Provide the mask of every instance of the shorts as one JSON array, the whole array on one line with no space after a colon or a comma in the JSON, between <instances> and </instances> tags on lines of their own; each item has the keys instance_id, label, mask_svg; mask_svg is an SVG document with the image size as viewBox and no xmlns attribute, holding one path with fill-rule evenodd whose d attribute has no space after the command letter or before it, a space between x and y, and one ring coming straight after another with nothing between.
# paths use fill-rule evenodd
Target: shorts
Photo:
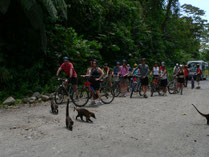
<instances>
[{"instance_id":1,"label":"shorts","mask_svg":"<svg viewBox=\"0 0 209 157\"><path fill-rule=\"evenodd\" d=\"M121 77L120 79L120 83L124 84L122 83L128 83L129 81L130 80L126 77Z\"/></svg>"},{"instance_id":2,"label":"shorts","mask_svg":"<svg viewBox=\"0 0 209 157\"><path fill-rule=\"evenodd\" d=\"M184 83L184 78L179 78L177 79L178 83Z\"/></svg>"},{"instance_id":3,"label":"shorts","mask_svg":"<svg viewBox=\"0 0 209 157\"><path fill-rule=\"evenodd\" d=\"M158 79L159 77L159 75L153 75L153 79Z\"/></svg>"},{"instance_id":4,"label":"shorts","mask_svg":"<svg viewBox=\"0 0 209 157\"><path fill-rule=\"evenodd\" d=\"M91 85L91 88L92 86L94 90L99 90L100 88L100 81L92 80L90 81Z\"/></svg>"},{"instance_id":5,"label":"shorts","mask_svg":"<svg viewBox=\"0 0 209 157\"><path fill-rule=\"evenodd\" d=\"M141 77L141 85L144 86L148 86L149 80L148 82L148 77L146 77L142 79Z\"/></svg>"},{"instance_id":6,"label":"shorts","mask_svg":"<svg viewBox=\"0 0 209 157\"><path fill-rule=\"evenodd\" d=\"M161 88L162 87L167 87L167 79L164 79L160 81Z\"/></svg>"},{"instance_id":7,"label":"shorts","mask_svg":"<svg viewBox=\"0 0 209 157\"><path fill-rule=\"evenodd\" d=\"M69 77L67 78L70 83L72 83L72 85L77 85L77 78L73 77L71 78Z\"/></svg>"},{"instance_id":8,"label":"shorts","mask_svg":"<svg viewBox=\"0 0 209 157\"><path fill-rule=\"evenodd\" d=\"M199 82L200 80L200 75L197 75L196 77L196 81Z\"/></svg>"}]
</instances>

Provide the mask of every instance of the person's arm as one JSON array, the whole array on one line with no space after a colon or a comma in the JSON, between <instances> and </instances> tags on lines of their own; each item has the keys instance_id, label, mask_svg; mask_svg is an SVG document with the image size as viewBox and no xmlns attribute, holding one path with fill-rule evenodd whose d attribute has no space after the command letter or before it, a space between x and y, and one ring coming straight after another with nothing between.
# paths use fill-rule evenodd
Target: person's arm
<instances>
[{"instance_id":1,"label":"person's arm","mask_svg":"<svg viewBox=\"0 0 209 157\"><path fill-rule=\"evenodd\" d=\"M167 70L165 70L161 77L164 77L167 72Z\"/></svg>"},{"instance_id":2,"label":"person's arm","mask_svg":"<svg viewBox=\"0 0 209 157\"><path fill-rule=\"evenodd\" d=\"M58 77L61 70L62 70L60 66L57 71L56 76Z\"/></svg>"},{"instance_id":3,"label":"person's arm","mask_svg":"<svg viewBox=\"0 0 209 157\"><path fill-rule=\"evenodd\" d=\"M100 68L98 68L98 70L101 75L99 78L95 79L97 81L101 79L104 75L104 73L102 69Z\"/></svg>"},{"instance_id":4,"label":"person's arm","mask_svg":"<svg viewBox=\"0 0 209 157\"><path fill-rule=\"evenodd\" d=\"M73 68L71 68L70 71L70 76L68 77L72 78L73 72Z\"/></svg>"}]
</instances>

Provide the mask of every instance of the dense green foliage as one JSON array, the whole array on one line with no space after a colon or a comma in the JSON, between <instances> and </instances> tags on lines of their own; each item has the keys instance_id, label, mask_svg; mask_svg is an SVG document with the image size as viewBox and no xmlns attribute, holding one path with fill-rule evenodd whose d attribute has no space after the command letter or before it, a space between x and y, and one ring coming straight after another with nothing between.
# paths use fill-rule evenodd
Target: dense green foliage
<instances>
[{"instance_id":1,"label":"dense green foliage","mask_svg":"<svg viewBox=\"0 0 209 157\"><path fill-rule=\"evenodd\" d=\"M209 26L206 20L203 19L204 11L191 5L184 5L180 8L178 0L140 0L136 1L130 0L65 0L35 0L31 1L25 0L1 0L0 5L0 100L9 95L16 95L18 98L36 91L40 91L49 92L54 90L56 70L61 63L63 56L69 56L79 74L85 73L90 58L97 58L102 65L105 61L113 66L116 61L126 58L131 65L140 61L141 57L146 57L150 66L155 61L166 61L167 66L172 66L177 62L185 64L188 60L195 59L200 59L209 60L209 49L208 44ZM183 15L179 14L181 9L184 13Z\"/></svg>"}]
</instances>

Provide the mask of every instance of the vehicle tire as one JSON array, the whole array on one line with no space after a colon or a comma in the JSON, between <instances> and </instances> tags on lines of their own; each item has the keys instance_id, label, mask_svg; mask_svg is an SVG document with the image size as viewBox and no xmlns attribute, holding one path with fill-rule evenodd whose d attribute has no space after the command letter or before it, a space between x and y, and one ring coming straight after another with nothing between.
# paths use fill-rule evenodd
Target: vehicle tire
<instances>
[{"instance_id":1,"label":"vehicle tire","mask_svg":"<svg viewBox=\"0 0 209 157\"><path fill-rule=\"evenodd\" d=\"M77 88L75 91L74 89L71 97L73 98L71 98L74 105L80 107L85 106L88 102L90 98L89 91L89 89L87 88ZM78 91L78 95L77 97L77 93Z\"/></svg>"},{"instance_id":2,"label":"vehicle tire","mask_svg":"<svg viewBox=\"0 0 209 157\"><path fill-rule=\"evenodd\" d=\"M131 89L130 98L132 98L133 93L137 91L136 90L137 84L135 83L133 83Z\"/></svg>"},{"instance_id":3,"label":"vehicle tire","mask_svg":"<svg viewBox=\"0 0 209 157\"><path fill-rule=\"evenodd\" d=\"M62 104L64 100L65 90L62 86L57 89L56 90L54 94L54 100L56 104Z\"/></svg>"},{"instance_id":4,"label":"vehicle tire","mask_svg":"<svg viewBox=\"0 0 209 157\"><path fill-rule=\"evenodd\" d=\"M100 90L101 97L101 101L105 104L109 104L114 100L115 96L114 92L112 88L104 88Z\"/></svg>"}]
</instances>

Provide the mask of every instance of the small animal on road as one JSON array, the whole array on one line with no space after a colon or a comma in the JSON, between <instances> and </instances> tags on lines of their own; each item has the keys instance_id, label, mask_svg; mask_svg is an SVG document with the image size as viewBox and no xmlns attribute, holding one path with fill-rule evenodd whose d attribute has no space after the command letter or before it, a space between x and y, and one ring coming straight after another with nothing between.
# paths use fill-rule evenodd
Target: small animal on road
<instances>
[{"instance_id":1,"label":"small animal on road","mask_svg":"<svg viewBox=\"0 0 209 157\"><path fill-rule=\"evenodd\" d=\"M75 110L79 113L78 114L76 117L76 121L79 116L81 120L84 121L83 118L83 116L86 117L86 122L94 122L89 118L92 117L95 119L96 119L96 117L94 113L89 111L86 109L80 109L75 106L74 107L74 112Z\"/></svg>"},{"instance_id":2,"label":"small animal on road","mask_svg":"<svg viewBox=\"0 0 209 157\"><path fill-rule=\"evenodd\" d=\"M206 118L207 120L207 125L209 125L209 114L204 114L198 110L196 106L193 104L192 104L199 114Z\"/></svg>"},{"instance_id":3,"label":"small animal on road","mask_svg":"<svg viewBox=\"0 0 209 157\"><path fill-rule=\"evenodd\" d=\"M51 101L51 112L54 114L58 114L58 105L56 104L55 103L52 99Z\"/></svg>"},{"instance_id":4,"label":"small animal on road","mask_svg":"<svg viewBox=\"0 0 209 157\"><path fill-rule=\"evenodd\" d=\"M71 132L73 129L73 125L74 123L69 115L69 100L68 98L66 109L66 128L70 130Z\"/></svg>"}]
</instances>

